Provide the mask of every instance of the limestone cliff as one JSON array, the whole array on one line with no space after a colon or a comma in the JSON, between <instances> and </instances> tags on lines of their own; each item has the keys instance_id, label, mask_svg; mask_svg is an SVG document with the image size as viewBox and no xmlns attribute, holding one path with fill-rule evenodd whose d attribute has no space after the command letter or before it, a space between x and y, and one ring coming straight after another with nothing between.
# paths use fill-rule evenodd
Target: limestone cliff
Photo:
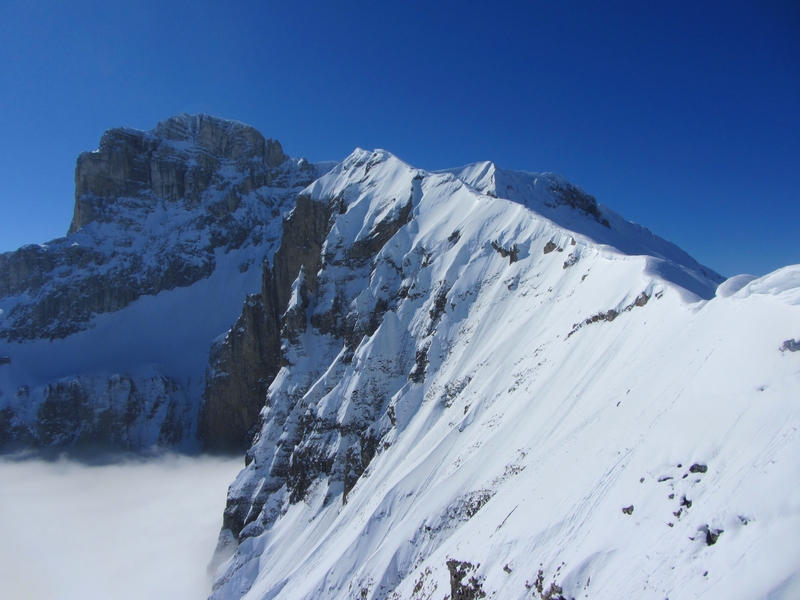
<instances>
[{"instance_id":1,"label":"limestone cliff","mask_svg":"<svg viewBox=\"0 0 800 600\"><path fill-rule=\"evenodd\" d=\"M226 252L246 244L262 244L264 222L277 217L283 201L263 191L294 187L294 178L309 183L317 172L306 162L289 163L278 142L266 139L249 125L200 115L183 115L165 121L149 132L123 128L106 131L97 150L81 154L77 161L74 216L67 237L0 255L0 301L10 306L0 323L0 337L15 340L61 338L89 326L93 315L121 309L140 296L189 285L209 275L215 269L217 247ZM25 301L12 301L23 296Z\"/></svg>"},{"instance_id":2,"label":"limestone cliff","mask_svg":"<svg viewBox=\"0 0 800 600\"><path fill-rule=\"evenodd\" d=\"M76 165L74 214L67 236L42 245L31 245L0 255L0 353L9 360L0 373L0 444L65 447L98 443L129 449L158 444L195 445L209 347L213 339L230 327L245 296L259 290L262 266L270 261L280 242L283 215L292 210L297 194L330 167L288 157L278 142L241 123L203 115L182 115L165 120L149 132L124 127L105 132L96 151L81 153ZM208 384L210 403L198 435L216 449L241 448L258 414L268 384L278 367L277 331L269 333L271 296L265 301L253 294L239 322L227 336L237 342L229 348L215 344L214 357L221 365ZM232 372L227 389L222 373ZM120 392L121 381L132 391Z\"/></svg>"},{"instance_id":3,"label":"limestone cliff","mask_svg":"<svg viewBox=\"0 0 800 600\"><path fill-rule=\"evenodd\" d=\"M183 115L160 123L151 133L125 128L110 130L102 137L98 150L81 154L78 160L75 176L75 210L69 233L74 233L87 224L95 221L112 222L120 211L114 206L120 197L140 196L144 193L173 202L184 200L190 205L200 203L202 194L213 184L222 184L224 175L219 169L226 163L241 177L224 202L213 209L217 216L235 210L241 200L237 197L269 184L274 177L272 170L288 160L279 142L265 138L252 127L236 122L201 115L189 116Z\"/></svg>"},{"instance_id":4,"label":"limestone cliff","mask_svg":"<svg viewBox=\"0 0 800 600\"><path fill-rule=\"evenodd\" d=\"M294 326L296 330L305 329L306 314L303 308L299 323L287 317L298 312L287 311L294 282L301 270L307 273L303 294L316 293L316 274L320 267L320 252L330 226L331 208L329 204L312 201L307 194L299 194L291 212L283 222L281 243L275 255L272 267L264 266L261 295L249 297L236 324L214 348L206 378L206 387L200 421L199 436L207 450L247 450L259 424L258 417L266 398L266 392L285 360L281 350L281 329Z\"/></svg>"}]
</instances>

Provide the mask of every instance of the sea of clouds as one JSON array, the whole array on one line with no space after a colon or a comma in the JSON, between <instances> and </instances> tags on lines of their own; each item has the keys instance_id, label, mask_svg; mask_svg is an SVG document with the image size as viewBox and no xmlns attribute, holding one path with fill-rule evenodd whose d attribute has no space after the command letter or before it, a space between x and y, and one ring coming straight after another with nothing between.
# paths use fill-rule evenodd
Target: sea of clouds
<instances>
[{"instance_id":1,"label":"sea of clouds","mask_svg":"<svg viewBox=\"0 0 800 600\"><path fill-rule=\"evenodd\" d=\"M227 487L244 464L241 458L167 456L144 458L129 458L99 464L62 458L55 460L0 460L0 599L52 600L203 599L209 594L211 582L206 570L220 529Z\"/></svg>"}]
</instances>

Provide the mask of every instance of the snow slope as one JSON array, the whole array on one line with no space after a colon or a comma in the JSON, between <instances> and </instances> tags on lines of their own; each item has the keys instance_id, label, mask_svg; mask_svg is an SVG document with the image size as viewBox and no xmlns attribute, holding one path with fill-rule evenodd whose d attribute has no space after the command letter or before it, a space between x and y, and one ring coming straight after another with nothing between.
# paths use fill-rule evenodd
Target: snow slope
<instances>
[{"instance_id":1,"label":"snow slope","mask_svg":"<svg viewBox=\"0 0 800 600\"><path fill-rule=\"evenodd\" d=\"M479 175L495 169L489 165L433 174L412 168L385 151L358 151L303 192L333 211L314 286L308 283L309 264L299 271L284 318L284 367L269 389L262 426L241 473L231 487L217 557L216 600L239 598L539 598L796 598L800 592L800 495L795 476L800 465L800 353L791 350L800 334L800 266L789 267L761 279L736 278L713 293L721 279L669 243L576 195L558 177L495 171L493 188Z\"/></svg>"}]
</instances>

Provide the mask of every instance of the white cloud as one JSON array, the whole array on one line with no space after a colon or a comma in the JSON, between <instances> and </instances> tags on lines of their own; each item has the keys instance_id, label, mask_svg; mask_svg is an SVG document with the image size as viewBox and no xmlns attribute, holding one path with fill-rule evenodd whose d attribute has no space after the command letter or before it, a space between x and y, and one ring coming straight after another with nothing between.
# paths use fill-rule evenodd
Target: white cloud
<instances>
[{"instance_id":1,"label":"white cloud","mask_svg":"<svg viewBox=\"0 0 800 600\"><path fill-rule=\"evenodd\" d=\"M88 466L63 459L55 462L0 460L0 597L11 599L86 600L165 599L175 600L205 598L211 590L206 571L221 523L227 487L243 464L241 459L169 456L146 461L97 466Z\"/></svg>"}]
</instances>

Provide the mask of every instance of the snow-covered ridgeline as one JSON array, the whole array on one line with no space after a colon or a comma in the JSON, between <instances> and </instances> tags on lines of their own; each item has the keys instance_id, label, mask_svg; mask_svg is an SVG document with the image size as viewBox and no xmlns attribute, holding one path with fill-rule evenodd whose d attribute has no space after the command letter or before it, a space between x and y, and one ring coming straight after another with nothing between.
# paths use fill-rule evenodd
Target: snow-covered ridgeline
<instances>
[{"instance_id":1,"label":"snow-covered ridgeline","mask_svg":"<svg viewBox=\"0 0 800 600\"><path fill-rule=\"evenodd\" d=\"M467 183L486 194L520 203L564 228L585 235L597 243L612 246L621 252L631 255L646 255L669 262L660 264L669 271L660 275L703 297L708 299L708 280L716 284L720 283L724 278L698 262L674 244L657 236L641 225L628 221L607 206L597 204L595 199L557 174L551 173L529 173L502 169L489 162L483 162L450 171ZM695 281L699 273L701 281ZM583 210L568 210L576 207Z\"/></svg>"},{"instance_id":2,"label":"snow-covered ridgeline","mask_svg":"<svg viewBox=\"0 0 800 600\"><path fill-rule=\"evenodd\" d=\"M797 442L800 357L784 343L800 334L800 270L796 266L712 297L719 278L672 245L598 207L588 210L566 204L547 190L512 203L485 193L474 178L414 170L386 152L358 151L303 193L330 210L331 225L315 268L305 264L283 321L286 364L269 389L262 427L244 469L231 488L218 559L240 545L220 570L214 598L439 598L457 592L515 597L693 597L707 590L758 597L772 591L797 589L800 561L787 543L798 533L798 502L782 488L800 462ZM624 254L614 245L646 249L645 255Z\"/></svg>"}]
</instances>

